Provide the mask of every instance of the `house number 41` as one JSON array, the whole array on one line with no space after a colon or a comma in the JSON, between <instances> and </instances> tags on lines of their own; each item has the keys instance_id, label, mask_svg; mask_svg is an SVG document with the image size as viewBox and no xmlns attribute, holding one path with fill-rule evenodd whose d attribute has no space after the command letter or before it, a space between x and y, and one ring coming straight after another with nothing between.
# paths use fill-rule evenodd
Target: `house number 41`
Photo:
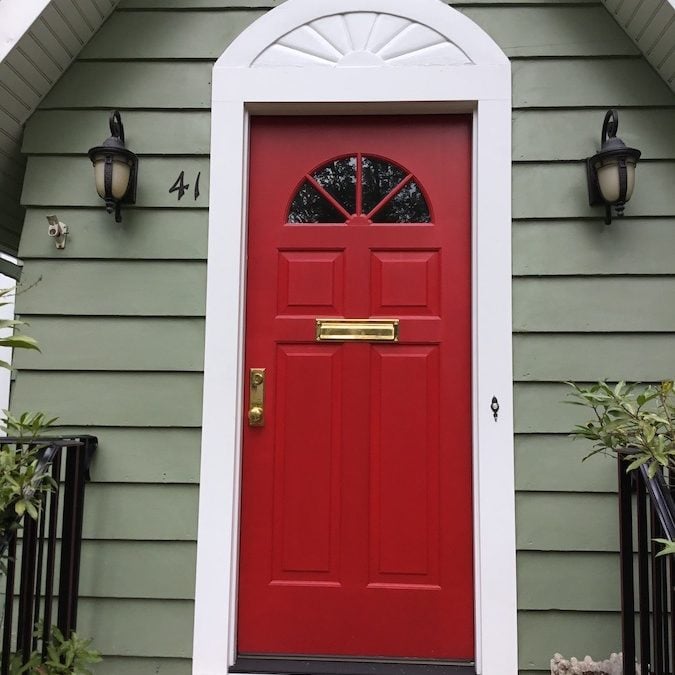
<instances>
[{"instance_id":1,"label":"house number 41","mask_svg":"<svg viewBox=\"0 0 675 675\"><path fill-rule=\"evenodd\" d=\"M179 202L190 188L190 184L185 182L185 172L181 171L176 180L170 188L168 192L170 194L177 192L177 199ZM199 172L196 177L193 190L194 192L194 200L196 201L200 195L200 191L199 186L200 182L201 172Z\"/></svg>"}]
</instances>

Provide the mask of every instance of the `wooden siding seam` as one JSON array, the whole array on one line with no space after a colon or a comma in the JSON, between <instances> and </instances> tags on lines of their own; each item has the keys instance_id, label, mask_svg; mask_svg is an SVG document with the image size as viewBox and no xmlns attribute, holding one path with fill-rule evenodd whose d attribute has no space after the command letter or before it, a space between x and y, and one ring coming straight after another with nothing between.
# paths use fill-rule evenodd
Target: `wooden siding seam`
<instances>
[{"instance_id":1,"label":"wooden siding seam","mask_svg":"<svg viewBox=\"0 0 675 675\"><path fill-rule=\"evenodd\" d=\"M75 0L69 0L74 9L79 15L89 30L92 34L96 31L97 27L92 24L86 15L82 10L82 9Z\"/></svg>"},{"instance_id":2,"label":"wooden siding seam","mask_svg":"<svg viewBox=\"0 0 675 675\"><path fill-rule=\"evenodd\" d=\"M82 46L85 44L84 40L76 30L72 24L69 18L65 15L63 11L56 2L51 5L54 9L59 15L61 19L71 33Z\"/></svg>"},{"instance_id":3,"label":"wooden siding seam","mask_svg":"<svg viewBox=\"0 0 675 675\"><path fill-rule=\"evenodd\" d=\"M44 16L40 16L39 20L47 29L66 54L69 62L73 59L75 55L71 51L62 39L59 34L54 28L51 24Z\"/></svg>"},{"instance_id":4,"label":"wooden siding seam","mask_svg":"<svg viewBox=\"0 0 675 675\"><path fill-rule=\"evenodd\" d=\"M665 4L665 0L660 0L659 4L655 6L642 27L638 32L635 39L639 42L643 38L644 34L653 22L659 12Z\"/></svg>"},{"instance_id":5,"label":"wooden siding seam","mask_svg":"<svg viewBox=\"0 0 675 675\"><path fill-rule=\"evenodd\" d=\"M8 58L3 62L7 67L13 73L15 77L19 80L31 91L38 97L40 97L44 94L37 89L36 89L34 85L28 80L24 76L11 62ZM36 70L41 76L43 73L37 69Z\"/></svg>"},{"instance_id":6,"label":"wooden siding seam","mask_svg":"<svg viewBox=\"0 0 675 675\"><path fill-rule=\"evenodd\" d=\"M90 3L98 13L101 19L105 20L107 13L109 10L108 8L104 9L101 9L99 5L97 0L89 0ZM110 3L111 5L114 3Z\"/></svg>"},{"instance_id":7,"label":"wooden siding seam","mask_svg":"<svg viewBox=\"0 0 675 675\"><path fill-rule=\"evenodd\" d=\"M4 90L7 94L21 105L26 111L30 111L30 107L17 93L10 89L4 83L0 81L0 88ZM0 103L0 109L17 123L22 125L22 121L9 111L4 104Z\"/></svg>"},{"instance_id":8,"label":"wooden siding seam","mask_svg":"<svg viewBox=\"0 0 675 675\"><path fill-rule=\"evenodd\" d=\"M21 46L17 46L16 50L33 68L45 81L45 83L49 86L53 85L53 81L44 71ZM34 90L38 95L42 95L42 93L34 89Z\"/></svg>"},{"instance_id":9,"label":"wooden siding seam","mask_svg":"<svg viewBox=\"0 0 675 675\"><path fill-rule=\"evenodd\" d=\"M61 73L63 73L63 65L51 52L43 42L35 37L35 32L34 34L32 30L28 30L28 35L33 41L35 45L51 62L54 67Z\"/></svg>"},{"instance_id":10,"label":"wooden siding seam","mask_svg":"<svg viewBox=\"0 0 675 675\"><path fill-rule=\"evenodd\" d=\"M663 38L668 30L675 24L675 15L673 15L664 25L651 44L645 52L647 56L650 56ZM664 64L661 63L657 64L657 68Z\"/></svg>"}]
</instances>

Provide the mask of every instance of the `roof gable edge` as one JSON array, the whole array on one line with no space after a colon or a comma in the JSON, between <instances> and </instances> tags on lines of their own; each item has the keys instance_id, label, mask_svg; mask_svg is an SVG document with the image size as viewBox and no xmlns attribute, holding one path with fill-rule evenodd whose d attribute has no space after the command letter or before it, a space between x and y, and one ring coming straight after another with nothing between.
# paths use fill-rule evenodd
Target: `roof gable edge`
<instances>
[{"instance_id":1,"label":"roof gable edge","mask_svg":"<svg viewBox=\"0 0 675 675\"><path fill-rule=\"evenodd\" d=\"M675 93L675 0L601 0L606 9L633 42L671 90Z\"/></svg>"}]
</instances>

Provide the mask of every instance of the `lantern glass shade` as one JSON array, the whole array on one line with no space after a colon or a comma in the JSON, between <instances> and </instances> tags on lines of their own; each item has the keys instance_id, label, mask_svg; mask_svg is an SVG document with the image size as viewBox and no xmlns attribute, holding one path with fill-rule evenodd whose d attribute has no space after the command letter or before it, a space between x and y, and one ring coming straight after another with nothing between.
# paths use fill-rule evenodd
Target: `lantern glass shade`
<instances>
[{"instance_id":1,"label":"lantern glass shade","mask_svg":"<svg viewBox=\"0 0 675 675\"><path fill-rule=\"evenodd\" d=\"M598 161L595 165L597 176L598 186L603 200L608 203L615 203L621 200L620 173L619 162L619 158L615 157L610 157L606 159ZM632 195L635 183L635 173L636 163L635 159L630 158L626 158L626 191L624 201L629 201Z\"/></svg>"},{"instance_id":2,"label":"lantern glass shade","mask_svg":"<svg viewBox=\"0 0 675 675\"><path fill-rule=\"evenodd\" d=\"M111 189L110 194L106 194L105 177L105 172L106 160L110 155L104 154L96 156L93 160L96 189L100 197L104 199L111 197L116 200L122 200L128 191L132 167L132 163L128 157L120 154L111 154L112 164Z\"/></svg>"}]
</instances>

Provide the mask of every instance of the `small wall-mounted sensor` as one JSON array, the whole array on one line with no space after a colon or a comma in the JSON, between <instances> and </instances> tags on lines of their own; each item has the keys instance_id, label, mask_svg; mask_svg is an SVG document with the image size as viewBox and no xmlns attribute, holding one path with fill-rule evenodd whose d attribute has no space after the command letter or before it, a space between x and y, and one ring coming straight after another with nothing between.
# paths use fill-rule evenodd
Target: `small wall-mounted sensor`
<instances>
[{"instance_id":1,"label":"small wall-mounted sensor","mask_svg":"<svg viewBox=\"0 0 675 675\"><path fill-rule=\"evenodd\" d=\"M66 240L68 232L68 226L59 221L58 217L55 214L50 216L46 216L49 225L48 228L48 235L55 239L55 245L57 249L64 249L66 244Z\"/></svg>"}]
</instances>

